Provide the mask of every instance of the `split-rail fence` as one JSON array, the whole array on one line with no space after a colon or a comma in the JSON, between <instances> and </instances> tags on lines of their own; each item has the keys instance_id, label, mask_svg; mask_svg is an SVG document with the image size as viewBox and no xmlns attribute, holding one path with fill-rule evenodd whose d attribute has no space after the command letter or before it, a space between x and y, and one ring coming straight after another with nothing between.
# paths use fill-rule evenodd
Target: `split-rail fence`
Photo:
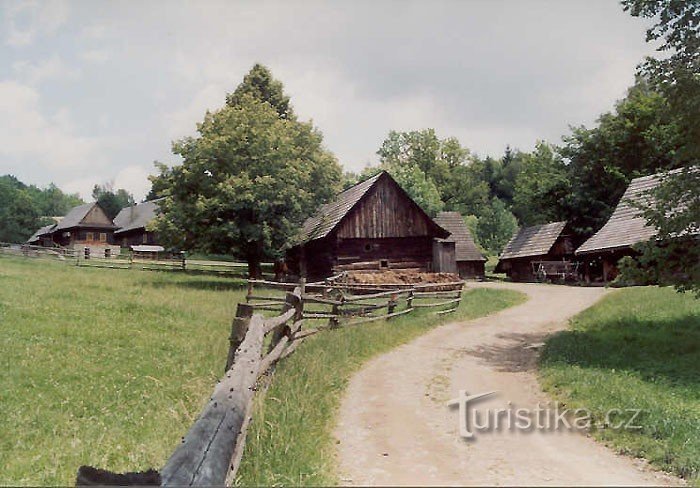
<instances>
[{"instance_id":1,"label":"split-rail fence","mask_svg":"<svg viewBox=\"0 0 700 488\"><path fill-rule=\"evenodd\" d=\"M243 453L247 430L250 423L254 396L262 377L273 370L277 362L293 353L305 339L324 330L357 325L373 321L390 319L423 308L434 308L437 315L452 312L458 308L462 296L463 280L450 283L363 285L343 282L345 274L314 283L284 283L249 279L246 303L239 303L232 325L229 350L224 375L216 385L210 399L182 441L159 472L116 474L87 466L80 467L76 481L78 485L103 484L139 484L154 483L167 486L228 485L233 484Z\"/></svg>"}]
</instances>

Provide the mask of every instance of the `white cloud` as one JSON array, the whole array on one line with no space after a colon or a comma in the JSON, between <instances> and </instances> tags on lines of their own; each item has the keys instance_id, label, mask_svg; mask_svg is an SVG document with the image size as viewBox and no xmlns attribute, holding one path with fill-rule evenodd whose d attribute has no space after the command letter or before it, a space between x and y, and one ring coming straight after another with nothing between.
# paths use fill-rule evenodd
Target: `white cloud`
<instances>
[{"instance_id":1,"label":"white cloud","mask_svg":"<svg viewBox=\"0 0 700 488\"><path fill-rule=\"evenodd\" d=\"M102 49L91 49L84 51L80 54L81 58L89 62L97 64L103 64L110 60L112 56L111 50L104 48Z\"/></svg>"},{"instance_id":2,"label":"white cloud","mask_svg":"<svg viewBox=\"0 0 700 488\"><path fill-rule=\"evenodd\" d=\"M151 185L148 176L154 171L150 171L143 167L138 165L131 165L119 171L114 179L114 188L118 189L123 188L128 190L133 194L137 201L142 200L146 195L150 189Z\"/></svg>"},{"instance_id":3,"label":"white cloud","mask_svg":"<svg viewBox=\"0 0 700 488\"><path fill-rule=\"evenodd\" d=\"M18 78L30 85L35 86L45 81L62 80L77 80L80 76L80 70L72 68L65 64L61 58L57 55L53 55L52 57L35 63L28 61L18 61L13 64L13 69Z\"/></svg>"},{"instance_id":4,"label":"white cloud","mask_svg":"<svg viewBox=\"0 0 700 488\"><path fill-rule=\"evenodd\" d=\"M12 117L0 117L0 155L34 165L40 165L46 170L56 171L73 170L87 170L94 167L102 158L99 152L100 144L96 139L81 136L76 132L67 109L60 110L50 117L41 112L39 94L34 88L12 81L0 82L0 113L12 114Z\"/></svg>"},{"instance_id":5,"label":"white cloud","mask_svg":"<svg viewBox=\"0 0 700 488\"><path fill-rule=\"evenodd\" d=\"M7 30L6 43L11 46L16 47L31 45L39 35L48 36L53 35L66 21L68 17L68 6L65 0L47 0L42 2L34 1L19 1L6 4L6 18Z\"/></svg>"}]
</instances>

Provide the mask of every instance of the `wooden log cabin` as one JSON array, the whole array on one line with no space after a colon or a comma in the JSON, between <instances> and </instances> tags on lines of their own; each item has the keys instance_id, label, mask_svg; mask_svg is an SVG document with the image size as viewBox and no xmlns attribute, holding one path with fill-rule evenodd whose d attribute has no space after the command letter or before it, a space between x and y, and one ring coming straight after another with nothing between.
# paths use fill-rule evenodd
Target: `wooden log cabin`
<instances>
[{"instance_id":1,"label":"wooden log cabin","mask_svg":"<svg viewBox=\"0 0 700 488\"><path fill-rule=\"evenodd\" d=\"M291 273L313 279L327 277L337 272L351 270L372 270L405 269L425 271L440 271L440 265L434 265L434 247L450 249L454 252L454 243L444 245L435 243L437 239L446 239L450 233L434 222L408 195L387 172L382 172L338 194L335 200L321 207L318 212L304 223L298 244L287 251L286 261ZM446 262L438 256L437 262Z\"/></svg>"},{"instance_id":2,"label":"wooden log cabin","mask_svg":"<svg viewBox=\"0 0 700 488\"><path fill-rule=\"evenodd\" d=\"M115 241L119 243L122 247L128 248L141 245L154 246L158 246L158 240L157 235L153 232L148 230L148 225L156 218L158 210L158 199L136 204L123 208L115 218L114 223L118 228L115 232Z\"/></svg>"},{"instance_id":3,"label":"wooden log cabin","mask_svg":"<svg viewBox=\"0 0 700 488\"><path fill-rule=\"evenodd\" d=\"M518 230L507 244L499 257L499 261L495 269L496 273L505 273L514 281L537 281L537 265L541 263L558 261L563 262L569 262L573 260L575 247L575 237L564 221L522 228Z\"/></svg>"},{"instance_id":4,"label":"wooden log cabin","mask_svg":"<svg viewBox=\"0 0 700 488\"><path fill-rule=\"evenodd\" d=\"M618 263L621 258L627 256L636 257L639 253L633 248L635 244L649 240L656 236L656 229L649 225L637 206L649 198L647 194L661 183L661 173L648 176L639 177L632 180L610 217L603 227L581 245L575 252L577 258L583 261L583 275L587 282L606 282L614 280L619 273ZM697 237L687 240L689 246L698 245ZM676 173L682 170L675 170L670 173Z\"/></svg>"},{"instance_id":5,"label":"wooden log cabin","mask_svg":"<svg viewBox=\"0 0 700 488\"><path fill-rule=\"evenodd\" d=\"M121 248L114 242L114 232L117 227L98 203L94 202L76 206L54 226L41 236L45 245L53 245L85 252L85 256L106 257L119 254Z\"/></svg>"}]
</instances>

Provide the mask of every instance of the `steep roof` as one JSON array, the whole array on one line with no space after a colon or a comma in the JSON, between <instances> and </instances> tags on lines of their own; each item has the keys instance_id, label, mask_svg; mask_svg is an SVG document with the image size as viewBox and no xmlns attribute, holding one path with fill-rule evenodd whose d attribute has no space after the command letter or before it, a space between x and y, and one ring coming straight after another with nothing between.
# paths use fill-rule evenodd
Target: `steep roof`
<instances>
[{"instance_id":1,"label":"steep roof","mask_svg":"<svg viewBox=\"0 0 700 488\"><path fill-rule=\"evenodd\" d=\"M448 232L435 223L405 192L385 170L378 174L339 193L335 200L320 207L318 211L303 224L300 236L300 242L306 242L326 237L339 226L344 219L381 179L387 179L394 184L400 193L404 195L427 220L430 227L434 227L437 235L446 236Z\"/></svg>"},{"instance_id":2,"label":"steep roof","mask_svg":"<svg viewBox=\"0 0 700 488\"><path fill-rule=\"evenodd\" d=\"M439 213L434 220L439 226L451 233L448 239L455 241L456 261L486 261L486 259L480 252L476 246L470 233L460 213L444 211Z\"/></svg>"},{"instance_id":3,"label":"steep roof","mask_svg":"<svg viewBox=\"0 0 700 488\"><path fill-rule=\"evenodd\" d=\"M304 222L301 233L300 240L304 242L322 238L328 235L339 223L379 179L382 174L381 172L373 177L355 185L340 193L335 200L320 207L318 211Z\"/></svg>"},{"instance_id":4,"label":"steep roof","mask_svg":"<svg viewBox=\"0 0 700 488\"><path fill-rule=\"evenodd\" d=\"M619 249L630 247L639 242L645 241L655 236L656 231L654 227L647 225L646 219L642 216L639 209L634 207L632 203L642 203L645 198L645 193L659 185L661 174L659 174L636 178L632 180L613 213L604 226L576 250L576 254L584 254L598 251Z\"/></svg>"},{"instance_id":5,"label":"steep roof","mask_svg":"<svg viewBox=\"0 0 700 488\"><path fill-rule=\"evenodd\" d=\"M48 234L52 231L56 224L49 224L51 225L44 226L38 229L26 242L29 243L38 241L40 236Z\"/></svg>"},{"instance_id":6,"label":"steep roof","mask_svg":"<svg viewBox=\"0 0 700 488\"><path fill-rule=\"evenodd\" d=\"M77 206L70 210L67 215L63 217L53 230L56 231L67 229L80 226L82 222L88 215L95 206L100 206L95 202L88 203ZM113 228L114 224L91 224L90 227L98 227Z\"/></svg>"},{"instance_id":7,"label":"steep roof","mask_svg":"<svg viewBox=\"0 0 700 488\"><path fill-rule=\"evenodd\" d=\"M562 221L523 228L519 229L507 244L498 259L510 259L524 257L544 255L548 253L566 226L566 222Z\"/></svg>"},{"instance_id":8,"label":"steep roof","mask_svg":"<svg viewBox=\"0 0 700 488\"><path fill-rule=\"evenodd\" d=\"M158 207L158 200L153 200L126 207L121 210L114 220L115 225L119 228L115 234L146 227L148 223L154 219L157 215Z\"/></svg>"}]
</instances>

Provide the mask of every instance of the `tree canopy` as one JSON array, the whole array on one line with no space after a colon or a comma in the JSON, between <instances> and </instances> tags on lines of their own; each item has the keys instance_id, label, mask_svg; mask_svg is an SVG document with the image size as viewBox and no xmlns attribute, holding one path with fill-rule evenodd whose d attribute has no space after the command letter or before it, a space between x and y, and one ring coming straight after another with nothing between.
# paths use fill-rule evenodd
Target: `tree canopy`
<instances>
[{"instance_id":1,"label":"tree canopy","mask_svg":"<svg viewBox=\"0 0 700 488\"><path fill-rule=\"evenodd\" d=\"M164 198L160 204L161 214L156 221L155 228L166 242L181 249L233 254L247 259L251 276L259 276L261 260L279 258L286 248L293 244L303 221L321 205L333 197L340 188L342 171L334 156L323 147L321 133L308 122L296 121L289 106L281 113L278 101L286 100L279 82L274 80L267 69L257 65L228 99L223 108L205 115L203 122L198 125L198 136L185 138L174 143L173 152L183 157L183 164L171 167L158 164L160 174L152 178L153 185Z\"/></svg>"},{"instance_id":2,"label":"tree canopy","mask_svg":"<svg viewBox=\"0 0 700 488\"><path fill-rule=\"evenodd\" d=\"M130 194L126 189L114 189L112 182L101 185L97 184L93 187L92 196L95 201L100 205L110 219L114 219L121 210L126 207L134 204L135 200L132 194Z\"/></svg>"}]
</instances>

